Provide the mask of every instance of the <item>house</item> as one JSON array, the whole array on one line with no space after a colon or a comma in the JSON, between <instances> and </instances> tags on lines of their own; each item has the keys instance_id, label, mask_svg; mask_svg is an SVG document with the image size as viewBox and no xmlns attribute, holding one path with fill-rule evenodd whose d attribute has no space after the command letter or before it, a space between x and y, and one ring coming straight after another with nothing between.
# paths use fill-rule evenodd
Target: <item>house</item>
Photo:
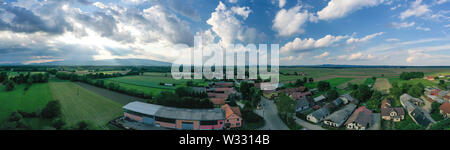
<instances>
[{"instance_id":1,"label":"house","mask_svg":"<svg viewBox=\"0 0 450 150\"><path fill-rule=\"evenodd\" d=\"M272 99L278 96L279 93L277 91L271 90L266 90L264 91L263 92L263 96L268 99Z\"/></svg>"},{"instance_id":2,"label":"house","mask_svg":"<svg viewBox=\"0 0 450 150\"><path fill-rule=\"evenodd\" d=\"M309 92L294 92L289 95L289 97L295 100L297 100L301 98L305 98L304 97L312 95L312 93L308 91Z\"/></svg>"},{"instance_id":3,"label":"house","mask_svg":"<svg viewBox=\"0 0 450 150\"><path fill-rule=\"evenodd\" d=\"M315 111L307 116L307 120L314 123L318 123L327 117L330 113L330 112L327 108L323 107L324 108L321 108Z\"/></svg>"},{"instance_id":4,"label":"house","mask_svg":"<svg viewBox=\"0 0 450 150\"><path fill-rule=\"evenodd\" d=\"M315 98L314 99L315 104L316 103L320 101L324 100L327 98L323 95L321 95L319 96Z\"/></svg>"},{"instance_id":5,"label":"house","mask_svg":"<svg viewBox=\"0 0 450 150\"><path fill-rule=\"evenodd\" d=\"M342 95L339 97L343 100L344 104L352 103L357 104L359 103L357 99L353 98L350 94L344 94L346 95Z\"/></svg>"},{"instance_id":6,"label":"house","mask_svg":"<svg viewBox=\"0 0 450 150\"><path fill-rule=\"evenodd\" d=\"M355 110L353 113L346 122L345 125L347 129L360 130L364 130L370 127L371 126L372 116L372 111L368 109L364 106L362 106Z\"/></svg>"},{"instance_id":7,"label":"house","mask_svg":"<svg viewBox=\"0 0 450 150\"><path fill-rule=\"evenodd\" d=\"M301 86L300 87L294 88L292 88L280 90L280 92L283 92L287 94L285 95L291 95L296 92L305 92L306 88L307 87Z\"/></svg>"},{"instance_id":8,"label":"house","mask_svg":"<svg viewBox=\"0 0 450 150\"><path fill-rule=\"evenodd\" d=\"M308 100L307 98L303 98L296 101L296 112L299 112L304 110L310 108L310 104L311 104Z\"/></svg>"},{"instance_id":9,"label":"house","mask_svg":"<svg viewBox=\"0 0 450 150\"><path fill-rule=\"evenodd\" d=\"M444 100L436 96L432 95L426 95L430 101L431 99L432 102L436 102L441 104L444 103Z\"/></svg>"},{"instance_id":10,"label":"house","mask_svg":"<svg viewBox=\"0 0 450 150\"><path fill-rule=\"evenodd\" d=\"M338 128L342 125L344 124L344 123L352 113L355 109L357 106L354 104L348 104L341 109L335 112L328 116L324 119L324 124L330 126Z\"/></svg>"},{"instance_id":11,"label":"house","mask_svg":"<svg viewBox=\"0 0 450 150\"><path fill-rule=\"evenodd\" d=\"M386 99L384 99L381 103L381 109L386 108L390 108L391 107L391 103L390 100Z\"/></svg>"},{"instance_id":12,"label":"house","mask_svg":"<svg viewBox=\"0 0 450 150\"><path fill-rule=\"evenodd\" d=\"M432 121L431 117L427 116L425 111L421 110L423 109L417 108L413 110L410 114L411 117L416 124L423 125L421 126L427 127L435 121Z\"/></svg>"},{"instance_id":13,"label":"house","mask_svg":"<svg viewBox=\"0 0 450 150\"><path fill-rule=\"evenodd\" d=\"M444 96L443 95L443 99L448 102L450 102L450 96L448 95Z\"/></svg>"},{"instance_id":14,"label":"house","mask_svg":"<svg viewBox=\"0 0 450 150\"><path fill-rule=\"evenodd\" d=\"M215 105L213 106L220 107L225 104L225 101L229 98L229 94L221 93L207 93L209 100Z\"/></svg>"},{"instance_id":15,"label":"house","mask_svg":"<svg viewBox=\"0 0 450 150\"><path fill-rule=\"evenodd\" d=\"M439 106L440 112L443 116L443 117L448 118L450 118L450 103L448 102L443 103L440 107Z\"/></svg>"},{"instance_id":16,"label":"house","mask_svg":"<svg viewBox=\"0 0 450 150\"><path fill-rule=\"evenodd\" d=\"M335 107L340 107L343 103L344 105L344 100L340 98L335 99L333 102L332 100L332 105L333 103Z\"/></svg>"},{"instance_id":17,"label":"house","mask_svg":"<svg viewBox=\"0 0 450 150\"><path fill-rule=\"evenodd\" d=\"M443 98L443 97L448 95L449 93L449 91L443 90L441 90L437 95L438 97Z\"/></svg>"},{"instance_id":18,"label":"house","mask_svg":"<svg viewBox=\"0 0 450 150\"><path fill-rule=\"evenodd\" d=\"M225 120L224 127L227 128L232 128L241 127L242 125L242 116L239 107L231 107L230 105L226 104L222 106L222 108L225 112L226 115L225 116L226 119Z\"/></svg>"},{"instance_id":19,"label":"house","mask_svg":"<svg viewBox=\"0 0 450 150\"><path fill-rule=\"evenodd\" d=\"M383 108L381 109L381 113L382 119L387 120L393 120L394 122L398 122L404 119L405 114L404 109L400 107L393 108L387 107L389 108Z\"/></svg>"},{"instance_id":20,"label":"house","mask_svg":"<svg viewBox=\"0 0 450 150\"><path fill-rule=\"evenodd\" d=\"M435 79L435 77L433 76L428 76L424 78L427 80L432 81L436 80Z\"/></svg>"}]
</instances>

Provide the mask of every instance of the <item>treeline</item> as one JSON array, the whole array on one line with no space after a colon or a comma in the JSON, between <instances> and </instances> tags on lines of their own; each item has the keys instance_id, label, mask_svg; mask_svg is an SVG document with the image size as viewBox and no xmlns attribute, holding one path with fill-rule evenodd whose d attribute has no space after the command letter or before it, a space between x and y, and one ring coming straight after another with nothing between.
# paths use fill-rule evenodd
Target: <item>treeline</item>
<instances>
[{"instance_id":1,"label":"treeline","mask_svg":"<svg viewBox=\"0 0 450 150\"><path fill-rule=\"evenodd\" d=\"M105 84L105 80L92 78L91 77L88 73L88 75L78 75L74 73L73 73L60 72L56 73L56 78L63 80L69 80L73 82L81 82L89 84L98 87L107 89L121 93L146 99L150 99L154 97L152 95L151 93L147 93L134 89L122 87L119 83L116 83L112 82Z\"/></svg>"},{"instance_id":2,"label":"treeline","mask_svg":"<svg viewBox=\"0 0 450 150\"><path fill-rule=\"evenodd\" d=\"M8 76L7 72L1 72L0 75L0 82L6 87L5 90L8 91L12 91L14 88L16 83L17 84L26 84L26 86L24 90L28 90L29 87L34 83L43 83L48 82L49 76L49 74L47 73L37 73L31 74L29 71L26 75L22 73L19 74L19 75L11 77Z\"/></svg>"},{"instance_id":3,"label":"treeline","mask_svg":"<svg viewBox=\"0 0 450 150\"><path fill-rule=\"evenodd\" d=\"M150 102L149 103L161 105L171 107L183 108L202 109L213 108L214 106L212 102L208 99L208 95L204 92L200 93L197 93L191 90L193 89L189 87L179 87L173 92L167 91L163 91L153 99L148 101Z\"/></svg>"},{"instance_id":4,"label":"treeline","mask_svg":"<svg viewBox=\"0 0 450 150\"><path fill-rule=\"evenodd\" d=\"M416 78L422 78L424 77L424 73L422 72L403 72L400 74L400 78L403 80L408 80Z\"/></svg>"}]
</instances>

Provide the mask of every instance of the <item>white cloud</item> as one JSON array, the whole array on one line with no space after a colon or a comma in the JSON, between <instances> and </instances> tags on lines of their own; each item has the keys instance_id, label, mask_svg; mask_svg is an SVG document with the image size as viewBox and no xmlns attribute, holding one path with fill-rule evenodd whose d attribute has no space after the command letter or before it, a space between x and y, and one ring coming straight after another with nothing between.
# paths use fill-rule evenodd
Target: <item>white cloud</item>
<instances>
[{"instance_id":1,"label":"white cloud","mask_svg":"<svg viewBox=\"0 0 450 150\"><path fill-rule=\"evenodd\" d=\"M237 0L228 0L229 3L237 3L239 1Z\"/></svg>"},{"instance_id":2,"label":"white cloud","mask_svg":"<svg viewBox=\"0 0 450 150\"><path fill-rule=\"evenodd\" d=\"M450 59L450 56L446 55L438 55L440 54L434 55L427 53L429 52L446 51L450 51L450 45L440 45L438 46L431 46L416 48L408 50L408 56L406 60L406 62L410 63L421 62L427 62L434 61L435 64L438 64L440 60L441 61L442 61Z\"/></svg>"},{"instance_id":3,"label":"white cloud","mask_svg":"<svg viewBox=\"0 0 450 150\"><path fill-rule=\"evenodd\" d=\"M376 57L370 54L364 54L361 52L357 52L359 53L355 53L348 55L344 55L338 56L338 59L351 61L354 60L368 60L373 59Z\"/></svg>"},{"instance_id":4,"label":"white cloud","mask_svg":"<svg viewBox=\"0 0 450 150\"><path fill-rule=\"evenodd\" d=\"M286 0L279 0L279 8L283 8L285 6L286 2Z\"/></svg>"},{"instance_id":5,"label":"white cloud","mask_svg":"<svg viewBox=\"0 0 450 150\"><path fill-rule=\"evenodd\" d=\"M444 27L449 28L450 28L450 24L446 24L448 25L444 25Z\"/></svg>"},{"instance_id":6,"label":"white cloud","mask_svg":"<svg viewBox=\"0 0 450 150\"><path fill-rule=\"evenodd\" d=\"M323 58L328 56L331 54L329 52L325 52L320 55L314 56L316 58Z\"/></svg>"},{"instance_id":7,"label":"white cloud","mask_svg":"<svg viewBox=\"0 0 450 150\"><path fill-rule=\"evenodd\" d=\"M369 35L368 35L360 39L357 38L353 38L353 37L347 40L347 44L355 43L366 42L376 37L377 36L379 36L385 33L383 32L378 32L380 33L376 33Z\"/></svg>"},{"instance_id":8,"label":"white cloud","mask_svg":"<svg viewBox=\"0 0 450 150\"><path fill-rule=\"evenodd\" d=\"M250 8L248 7L232 7L231 10L235 13L241 16L242 16L245 20L251 12Z\"/></svg>"},{"instance_id":9,"label":"white cloud","mask_svg":"<svg viewBox=\"0 0 450 150\"><path fill-rule=\"evenodd\" d=\"M309 15L307 11L300 12L301 6L295 6L295 7L288 9L290 10L282 9L280 10L273 21L273 25L272 28L276 31L277 31L279 36L290 36L294 34L303 33L305 32L303 28L302 27L308 20Z\"/></svg>"},{"instance_id":10,"label":"white cloud","mask_svg":"<svg viewBox=\"0 0 450 150\"><path fill-rule=\"evenodd\" d=\"M333 0L329 1L327 6L318 12L317 13L319 19L324 20L329 20L343 17L353 12L363 8L366 7L371 7L376 6L383 2L385 0Z\"/></svg>"},{"instance_id":11,"label":"white cloud","mask_svg":"<svg viewBox=\"0 0 450 150\"><path fill-rule=\"evenodd\" d=\"M439 4L437 5L442 4L448 2L448 0L435 0L435 4Z\"/></svg>"},{"instance_id":12,"label":"white cloud","mask_svg":"<svg viewBox=\"0 0 450 150\"><path fill-rule=\"evenodd\" d=\"M207 20L207 24L211 25L213 27L211 28L221 39L221 43L224 47L225 46L232 43L237 39L245 39L247 36L242 34L250 31L246 31L247 28L242 25L242 21L237 18L236 15L241 16L245 20L248 16L248 14L252 11L247 7L233 7L229 10L222 2L219 2L219 4L215 10L211 15L211 17Z\"/></svg>"},{"instance_id":13,"label":"white cloud","mask_svg":"<svg viewBox=\"0 0 450 150\"><path fill-rule=\"evenodd\" d=\"M340 41L343 39L347 38L347 36L338 36L326 35L326 36L320 39L316 40L312 38L304 39L296 38L292 41L287 43L282 47L281 48L281 52L285 52L298 51L310 49L319 48L328 47L335 43Z\"/></svg>"},{"instance_id":14,"label":"white cloud","mask_svg":"<svg viewBox=\"0 0 450 150\"><path fill-rule=\"evenodd\" d=\"M416 29L419 30L426 31L430 31L431 29L427 27L425 27L417 26Z\"/></svg>"},{"instance_id":15,"label":"white cloud","mask_svg":"<svg viewBox=\"0 0 450 150\"><path fill-rule=\"evenodd\" d=\"M399 39L395 38L388 38L390 39L385 39L385 41L390 42L394 42L401 41Z\"/></svg>"},{"instance_id":16,"label":"white cloud","mask_svg":"<svg viewBox=\"0 0 450 150\"><path fill-rule=\"evenodd\" d=\"M397 23L399 22L395 22L391 23L391 26L398 29L402 28L406 28L411 27L415 25L415 22L405 22Z\"/></svg>"},{"instance_id":17,"label":"white cloud","mask_svg":"<svg viewBox=\"0 0 450 150\"><path fill-rule=\"evenodd\" d=\"M399 17L402 19L405 19L412 16L419 17L424 15L432 11L428 8L429 6L425 4L422 4L422 0L417 0L413 2L412 3L410 7L410 8L405 11L401 13Z\"/></svg>"}]
</instances>

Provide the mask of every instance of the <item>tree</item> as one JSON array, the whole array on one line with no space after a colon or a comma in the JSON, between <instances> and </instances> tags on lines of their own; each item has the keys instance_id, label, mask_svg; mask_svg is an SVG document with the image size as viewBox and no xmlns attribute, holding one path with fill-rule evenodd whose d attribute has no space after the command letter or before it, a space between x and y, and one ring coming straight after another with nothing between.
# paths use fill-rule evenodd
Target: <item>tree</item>
<instances>
[{"instance_id":1,"label":"tree","mask_svg":"<svg viewBox=\"0 0 450 150\"><path fill-rule=\"evenodd\" d=\"M334 89L331 89L327 91L328 99L330 100L334 100L338 98L339 97L339 93L338 93L336 88L332 88Z\"/></svg>"},{"instance_id":2,"label":"tree","mask_svg":"<svg viewBox=\"0 0 450 150\"><path fill-rule=\"evenodd\" d=\"M20 113L16 112L12 112L8 120L9 121L11 122L20 121L23 117Z\"/></svg>"},{"instance_id":3,"label":"tree","mask_svg":"<svg viewBox=\"0 0 450 150\"><path fill-rule=\"evenodd\" d=\"M362 84L358 86L358 89L352 92L352 96L359 100L364 101L366 101L371 98L372 94L372 92L368 86L364 84Z\"/></svg>"},{"instance_id":4,"label":"tree","mask_svg":"<svg viewBox=\"0 0 450 150\"><path fill-rule=\"evenodd\" d=\"M322 92L325 91L329 90L331 87L330 88L330 83L326 81L319 81L318 84L318 90Z\"/></svg>"},{"instance_id":5,"label":"tree","mask_svg":"<svg viewBox=\"0 0 450 150\"><path fill-rule=\"evenodd\" d=\"M6 72L1 72L0 75L0 83L8 79L8 76Z\"/></svg>"},{"instance_id":6,"label":"tree","mask_svg":"<svg viewBox=\"0 0 450 150\"><path fill-rule=\"evenodd\" d=\"M284 116L284 120L285 118L287 122L291 116L292 115L295 113L295 101L293 100L289 97L283 93L283 95L282 93L276 103L277 109L281 116Z\"/></svg>"},{"instance_id":7,"label":"tree","mask_svg":"<svg viewBox=\"0 0 450 150\"><path fill-rule=\"evenodd\" d=\"M57 100L53 100L49 102L48 102L45 108L42 110L41 115L41 116L45 118L50 119L57 117L59 117L61 114L61 105L59 101Z\"/></svg>"},{"instance_id":8,"label":"tree","mask_svg":"<svg viewBox=\"0 0 450 150\"><path fill-rule=\"evenodd\" d=\"M242 98L246 100L249 100L250 96L250 89L251 85L249 83L245 82L241 82L240 87L240 91L242 95Z\"/></svg>"},{"instance_id":9,"label":"tree","mask_svg":"<svg viewBox=\"0 0 450 150\"><path fill-rule=\"evenodd\" d=\"M81 121L77 123L73 128L75 130L90 130L95 129L92 124L92 123L85 121Z\"/></svg>"},{"instance_id":10,"label":"tree","mask_svg":"<svg viewBox=\"0 0 450 150\"><path fill-rule=\"evenodd\" d=\"M412 96L418 98L423 95L423 91L425 91L417 85L415 85L410 88L409 89L407 93Z\"/></svg>"},{"instance_id":11,"label":"tree","mask_svg":"<svg viewBox=\"0 0 450 150\"><path fill-rule=\"evenodd\" d=\"M13 90L15 85L14 86L14 82L10 80L6 80L4 84L5 84L5 90L8 91L12 91Z\"/></svg>"},{"instance_id":12,"label":"tree","mask_svg":"<svg viewBox=\"0 0 450 150\"><path fill-rule=\"evenodd\" d=\"M191 92L192 89L191 89L187 87L178 87L177 89L176 87L175 93L179 96L177 97L181 97L190 96Z\"/></svg>"},{"instance_id":13,"label":"tree","mask_svg":"<svg viewBox=\"0 0 450 150\"><path fill-rule=\"evenodd\" d=\"M382 97L383 96L381 92L376 90L375 89L372 95L372 99L380 100Z\"/></svg>"},{"instance_id":14,"label":"tree","mask_svg":"<svg viewBox=\"0 0 450 150\"><path fill-rule=\"evenodd\" d=\"M298 86L303 86L305 82L303 82L305 81L301 79L297 79L295 85Z\"/></svg>"},{"instance_id":15,"label":"tree","mask_svg":"<svg viewBox=\"0 0 450 150\"><path fill-rule=\"evenodd\" d=\"M64 120L60 118L56 118L58 119L54 119L52 122L52 126L56 129L58 129L58 130L63 128L66 124Z\"/></svg>"},{"instance_id":16,"label":"tree","mask_svg":"<svg viewBox=\"0 0 450 150\"><path fill-rule=\"evenodd\" d=\"M193 83L193 81L187 81L186 84L186 86L190 86L191 88L194 84Z\"/></svg>"},{"instance_id":17,"label":"tree","mask_svg":"<svg viewBox=\"0 0 450 150\"><path fill-rule=\"evenodd\" d=\"M314 82L314 80L311 76L311 78L309 78L309 82L312 83Z\"/></svg>"}]
</instances>

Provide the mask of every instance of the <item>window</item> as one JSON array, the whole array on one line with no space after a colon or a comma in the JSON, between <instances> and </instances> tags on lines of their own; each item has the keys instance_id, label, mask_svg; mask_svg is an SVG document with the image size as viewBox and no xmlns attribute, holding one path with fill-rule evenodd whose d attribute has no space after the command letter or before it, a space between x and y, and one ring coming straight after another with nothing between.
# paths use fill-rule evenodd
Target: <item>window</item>
<instances>
[{"instance_id":1,"label":"window","mask_svg":"<svg viewBox=\"0 0 450 150\"><path fill-rule=\"evenodd\" d=\"M239 118L237 118L237 121L239 121Z\"/></svg>"},{"instance_id":2,"label":"window","mask_svg":"<svg viewBox=\"0 0 450 150\"><path fill-rule=\"evenodd\" d=\"M216 120L209 120L207 121L200 121L200 125L217 125L218 123L218 121Z\"/></svg>"}]
</instances>

